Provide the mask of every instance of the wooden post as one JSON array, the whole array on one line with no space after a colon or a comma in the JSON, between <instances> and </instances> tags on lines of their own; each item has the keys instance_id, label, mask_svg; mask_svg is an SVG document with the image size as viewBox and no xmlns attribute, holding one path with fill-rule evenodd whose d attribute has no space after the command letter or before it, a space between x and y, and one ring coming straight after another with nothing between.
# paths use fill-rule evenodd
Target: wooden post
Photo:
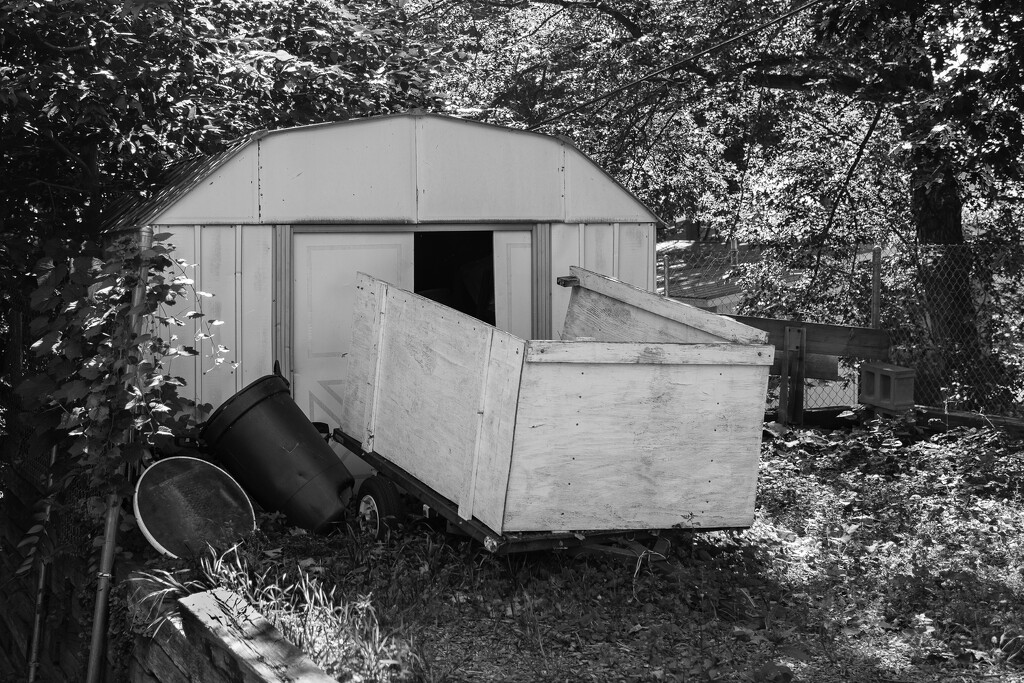
<instances>
[{"instance_id":1,"label":"wooden post","mask_svg":"<svg viewBox=\"0 0 1024 683\"><path fill-rule=\"evenodd\" d=\"M880 300L881 278L881 246L875 245L872 251L872 289L871 312L871 327L876 328L880 328Z\"/></svg>"},{"instance_id":2,"label":"wooden post","mask_svg":"<svg viewBox=\"0 0 1024 683\"><path fill-rule=\"evenodd\" d=\"M803 425L805 380L806 346L806 329L802 327L786 326L785 331L785 338L783 346L783 357L778 416L779 423Z\"/></svg>"},{"instance_id":3,"label":"wooden post","mask_svg":"<svg viewBox=\"0 0 1024 683\"><path fill-rule=\"evenodd\" d=\"M670 288L669 290L670 278L669 256L667 253L662 256L664 291L664 297L670 297Z\"/></svg>"}]
</instances>

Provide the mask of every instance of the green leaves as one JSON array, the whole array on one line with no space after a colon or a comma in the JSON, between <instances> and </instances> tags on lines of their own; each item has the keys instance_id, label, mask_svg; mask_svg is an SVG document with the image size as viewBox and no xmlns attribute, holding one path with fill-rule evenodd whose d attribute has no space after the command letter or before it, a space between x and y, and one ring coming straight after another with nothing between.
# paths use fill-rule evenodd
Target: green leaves
<instances>
[{"instance_id":1,"label":"green leaves","mask_svg":"<svg viewBox=\"0 0 1024 683\"><path fill-rule=\"evenodd\" d=\"M38 339L33 346L42 363L42 371L25 379L17 389L38 432L47 434L47 445L56 444L56 497L75 509L64 513L89 516L89 508L76 509L82 502L80 495L62 495L68 490L109 491L128 486L132 473L150 461L153 447L169 445L172 436L193 434L201 409L177 393L184 381L167 373L163 359L176 355L199 355L199 348L178 349L152 333L172 317L163 312L168 296L173 302L190 287L182 283L168 291L165 283L180 273L180 265L166 256L168 250L160 245L142 251L130 236L116 239L98 256L81 257L83 247L69 248L51 244L51 253L40 265L35 303L38 312L31 325ZM212 342L211 325L201 325L196 347L207 348L215 367L227 349ZM192 294L195 307L188 317L202 323L201 297ZM36 525L27 537L33 549L46 532ZM143 303L131 305L134 297Z\"/></svg>"}]
</instances>

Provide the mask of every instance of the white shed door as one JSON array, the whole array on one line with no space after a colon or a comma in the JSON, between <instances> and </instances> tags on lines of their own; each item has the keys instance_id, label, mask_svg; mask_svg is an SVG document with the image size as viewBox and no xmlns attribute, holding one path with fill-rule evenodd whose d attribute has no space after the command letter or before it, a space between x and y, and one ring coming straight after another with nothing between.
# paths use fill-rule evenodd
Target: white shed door
<instances>
[{"instance_id":1,"label":"white shed door","mask_svg":"<svg viewBox=\"0 0 1024 683\"><path fill-rule=\"evenodd\" d=\"M532 339L532 254L531 231L494 231L493 236L494 280L495 288L495 327L525 339Z\"/></svg>"},{"instance_id":2,"label":"white shed door","mask_svg":"<svg viewBox=\"0 0 1024 683\"><path fill-rule=\"evenodd\" d=\"M356 272L363 272L409 290L413 288L413 233L296 233L293 238L292 378L294 399L311 420L327 422L332 428L339 426L341 412L340 385L345 372L345 357L351 342L351 323L355 294Z\"/></svg>"}]
</instances>

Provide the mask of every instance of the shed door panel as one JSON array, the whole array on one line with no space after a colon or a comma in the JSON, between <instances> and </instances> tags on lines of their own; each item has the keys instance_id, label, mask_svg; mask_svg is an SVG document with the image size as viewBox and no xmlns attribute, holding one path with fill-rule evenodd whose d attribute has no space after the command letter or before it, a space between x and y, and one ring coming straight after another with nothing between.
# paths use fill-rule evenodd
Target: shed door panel
<instances>
[{"instance_id":1,"label":"shed door panel","mask_svg":"<svg viewBox=\"0 0 1024 683\"><path fill-rule=\"evenodd\" d=\"M356 272L363 272L411 291L413 284L413 233L298 233L293 236L293 315L292 350L293 394L297 403L311 420L327 422L332 428L340 424L342 392L340 386L345 369L345 356L351 342L351 323L355 294Z\"/></svg>"},{"instance_id":2,"label":"shed door panel","mask_svg":"<svg viewBox=\"0 0 1024 683\"><path fill-rule=\"evenodd\" d=\"M532 339L532 247L530 231L494 231L493 242L495 300L495 327L524 339Z\"/></svg>"}]
</instances>

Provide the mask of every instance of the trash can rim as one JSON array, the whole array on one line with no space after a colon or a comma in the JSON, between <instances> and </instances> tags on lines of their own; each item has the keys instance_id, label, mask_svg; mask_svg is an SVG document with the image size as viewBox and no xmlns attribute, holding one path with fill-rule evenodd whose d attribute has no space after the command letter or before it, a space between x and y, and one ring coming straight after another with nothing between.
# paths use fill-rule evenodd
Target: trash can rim
<instances>
[{"instance_id":1,"label":"trash can rim","mask_svg":"<svg viewBox=\"0 0 1024 683\"><path fill-rule=\"evenodd\" d=\"M256 405L274 394L290 391L290 385L281 375L270 374L253 381L226 401L214 411L200 432L200 439L210 446L216 444L228 429Z\"/></svg>"}]
</instances>

